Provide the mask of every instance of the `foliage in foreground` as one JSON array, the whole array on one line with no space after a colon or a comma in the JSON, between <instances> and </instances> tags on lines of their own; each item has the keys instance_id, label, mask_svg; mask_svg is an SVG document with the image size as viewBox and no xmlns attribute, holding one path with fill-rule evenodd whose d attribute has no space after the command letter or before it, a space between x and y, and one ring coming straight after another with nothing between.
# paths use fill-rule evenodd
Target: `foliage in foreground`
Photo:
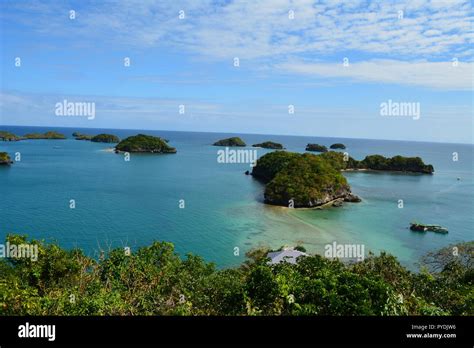
<instances>
[{"instance_id":1,"label":"foliage in foreground","mask_svg":"<svg viewBox=\"0 0 474 348\"><path fill-rule=\"evenodd\" d=\"M0 259L0 315L474 315L474 298L472 257L474 249L474 242L458 245L460 257L451 257L451 246L429 256L430 265L435 264L439 271L431 271L426 267L419 273L411 273L389 254L372 255L361 262L349 265L317 256L303 258L296 266L289 263L267 266L266 250L256 250L248 254L249 258L240 268L220 270L196 255L188 255L183 260L176 254L172 243L156 242L128 255L121 249L115 249L97 261L86 256L79 250L64 250L55 244L33 241L40 248L37 262L26 259ZM27 242L24 236L12 235L7 238L12 245Z\"/></svg>"}]
</instances>

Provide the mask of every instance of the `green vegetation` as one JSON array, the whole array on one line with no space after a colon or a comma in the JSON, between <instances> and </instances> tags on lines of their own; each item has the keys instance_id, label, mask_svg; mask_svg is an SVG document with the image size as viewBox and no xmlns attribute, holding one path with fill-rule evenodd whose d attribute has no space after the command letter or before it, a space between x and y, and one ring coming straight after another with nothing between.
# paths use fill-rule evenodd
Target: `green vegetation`
<instances>
[{"instance_id":1,"label":"green vegetation","mask_svg":"<svg viewBox=\"0 0 474 348\"><path fill-rule=\"evenodd\" d=\"M72 135L74 136L76 140L87 140L85 141L91 140L93 136L89 135L86 135L78 132L74 132Z\"/></svg>"},{"instance_id":2,"label":"green vegetation","mask_svg":"<svg viewBox=\"0 0 474 348\"><path fill-rule=\"evenodd\" d=\"M92 143L93 142L110 143L119 143L120 141L120 140L117 136L109 134L100 134L91 138Z\"/></svg>"},{"instance_id":3,"label":"green vegetation","mask_svg":"<svg viewBox=\"0 0 474 348\"><path fill-rule=\"evenodd\" d=\"M20 137L12 133L5 131L0 131L0 140L3 141L17 141L22 140L22 137Z\"/></svg>"},{"instance_id":4,"label":"green vegetation","mask_svg":"<svg viewBox=\"0 0 474 348\"><path fill-rule=\"evenodd\" d=\"M458 244L459 256L452 256L452 246L429 255L430 265L436 264L437 271L425 266L420 273L412 273L402 266L394 256L384 253L377 256L371 255L363 261L355 264L347 264L317 256L304 257L296 264L282 263L275 265L267 265L266 250L260 249L248 253L249 259L239 268L218 270L213 264L205 262L201 257L188 254L183 260L175 253L173 243L157 242L126 255L123 249L115 249L95 260L85 256L81 250L65 250L55 244L46 244L41 241L31 241L39 247L38 261L22 258L0 259L0 315L243 315L368 315L372 316L393 315L474 315L473 260L474 242ZM26 243L26 237L9 235L7 239L12 244Z\"/></svg>"},{"instance_id":5,"label":"green vegetation","mask_svg":"<svg viewBox=\"0 0 474 348\"><path fill-rule=\"evenodd\" d=\"M328 150L326 146L317 144L307 144L305 151L322 152L327 152Z\"/></svg>"},{"instance_id":6,"label":"green vegetation","mask_svg":"<svg viewBox=\"0 0 474 348\"><path fill-rule=\"evenodd\" d=\"M49 131L43 134L41 133L30 133L25 135L24 138L29 139L66 139L66 137L64 135L54 131Z\"/></svg>"},{"instance_id":7,"label":"green vegetation","mask_svg":"<svg viewBox=\"0 0 474 348\"><path fill-rule=\"evenodd\" d=\"M159 137L152 136L141 134L137 134L139 135L129 137L119 142L116 147L116 151L131 152L137 152L160 153L177 153L176 149L168 145L164 140Z\"/></svg>"},{"instance_id":8,"label":"green vegetation","mask_svg":"<svg viewBox=\"0 0 474 348\"><path fill-rule=\"evenodd\" d=\"M242 147L247 145L245 143L241 138L237 137L233 137L224 139L218 141L213 144L215 146L230 146L228 147L236 146L240 146Z\"/></svg>"},{"instance_id":9,"label":"green vegetation","mask_svg":"<svg viewBox=\"0 0 474 348\"><path fill-rule=\"evenodd\" d=\"M0 152L0 165L9 165L14 162L12 162L10 156L5 152Z\"/></svg>"},{"instance_id":10,"label":"green vegetation","mask_svg":"<svg viewBox=\"0 0 474 348\"><path fill-rule=\"evenodd\" d=\"M264 195L266 203L287 206L288 206L291 199L295 208L300 207L310 207L322 205L339 198L343 198L350 194L350 188L344 176L329 163L322 158L311 154L303 154L293 159L282 169L278 172L275 176L266 186Z\"/></svg>"},{"instance_id":11,"label":"green vegetation","mask_svg":"<svg viewBox=\"0 0 474 348\"><path fill-rule=\"evenodd\" d=\"M251 145L254 147L258 147L270 149L283 149L283 145L279 143L277 143L270 141L265 141L265 142L257 144Z\"/></svg>"},{"instance_id":12,"label":"green vegetation","mask_svg":"<svg viewBox=\"0 0 474 348\"><path fill-rule=\"evenodd\" d=\"M329 147L332 149L346 149L346 146L344 144L340 143L337 143L333 144Z\"/></svg>"},{"instance_id":13,"label":"green vegetation","mask_svg":"<svg viewBox=\"0 0 474 348\"><path fill-rule=\"evenodd\" d=\"M339 153L332 152L337 155L325 155L301 154L283 151L276 151L265 155L259 158L253 170L251 175L267 184L264 195L265 203L285 206L289 206L291 199L295 208L319 206L338 199L354 202L361 200L350 193L350 188L344 176L340 173L340 169L333 162L339 161Z\"/></svg>"}]
</instances>

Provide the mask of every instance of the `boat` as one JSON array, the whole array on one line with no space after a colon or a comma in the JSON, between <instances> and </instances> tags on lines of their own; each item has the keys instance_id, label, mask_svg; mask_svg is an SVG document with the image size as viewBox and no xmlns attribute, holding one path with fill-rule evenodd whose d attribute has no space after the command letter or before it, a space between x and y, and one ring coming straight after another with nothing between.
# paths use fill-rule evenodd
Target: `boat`
<instances>
[{"instance_id":1,"label":"boat","mask_svg":"<svg viewBox=\"0 0 474 348\"><path fill-rule=\"evenodd\" d=\"M414 222L410 224L410 230L414 231L423 232L430 231L438 233L442 233L444 234L448 233L448 229L439 225L425 224Z\"/></svg>"}]
</instances>

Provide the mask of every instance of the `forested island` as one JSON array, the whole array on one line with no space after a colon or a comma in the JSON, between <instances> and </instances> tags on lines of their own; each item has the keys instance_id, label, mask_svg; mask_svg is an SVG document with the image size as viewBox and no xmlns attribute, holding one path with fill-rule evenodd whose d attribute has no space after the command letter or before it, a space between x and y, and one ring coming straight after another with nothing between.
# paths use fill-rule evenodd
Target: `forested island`
<instances>
[{"instance_id":1,"label":"forested island","mask_svg":"<svg viewBox=\"0 0 474 348\"><path fill-rule=\"evenodd\" d=\"M261 143L252 145L254 147L259 147L269 149L282 149L284 148L282 144L270 141L266 141Z\"/></svg>"},{"instance_id":2,"label":"forested island","mask_svg":"<svg viewBox=\"0 0 474 348\"><path fill-rule=\"evenodd\" d=\"M233 137L224 139L218 141L213 144L215 146L224 146L233 147L235 146L242 147L246 146L246 143L239 137Z\"/></svg>"},{"instance_id":3,"label":"forested island","mask_svg":"<svg viewBox=\"0 0 474 348\"><path fill-rule=\"evenodd\" d=\"M173 147L169 146L165 140L159 137L151 136L149 135L140 134L128 137L125 139L119 142L115 148L115 152L124 152L147 153L175 153L178 151Z\"/></svg>"},{"instance_id":4,"label":"forested island","mask_svg":"<svg viewBox=\"0 0 474 348\"><path fill-rule=\"evenodd\" d=\"M95 142L106 143L119 143L120 139L116 136L111 134L106 134L104 133L93 136L91 135L86 135L78 132L74 132L72 135L74 136L76 140L83 140Z\"/></svg>"},{"instance_id":5,"label":"forested island","mask_svg":"<svg viewBox=\"0 0 474 348\"><path fill-rule=\"evenodd\" d=\"M87 257L81 249L66 250L57 245L34 240L29 242L25 236L9 235L6 240L12 245L28 243L39 246L38 259L34 262L27 258L0 258L0 315L30 316L57 315L127 315L244 316L267 315L386 316L425 315L429 316L452 315L474 316L474 288L472 280L474 258L474 241L452 245L428 254L419 261L423 269L419 274L411 272L401 265L396 257L383 252L377 256L371 254L362 261L352 264L316 255L300 257L295 264L284 262L273 265L268 264L268 249L257 249L247 253L247 260L240 267L220 269L192 253L180 258L171 242L156 242L127 254L123 248L112 249L98 259ZM454 246L459 253L453 255Z\"/></svg>"},{"instance_id":6,"label":"forested island","mask_svg":"<svg viewBox=\"0 0 474 348\"><path fill-rule=\"evenodd\" d=\"M329 147L332 149L346 149L346 146L344 144L340 143L337 143L333 144Z\"/></svg>"},{"instance_id":7,"label":"forested island","mask_svg":"<svg viewBox=\"0 0 474 348\"><path fill-rule=\"evenodd\" d=\"M22 140L39 139L66 139L66 137L62 134L54 131L50 131L43 133L30 133L26 134L23 136L18 136L12 133L5 131L0 131L0 140L5 141L18 141Z\"/></svg>"},{"instance_id":8,"label":"forested island","mask_svg":"<svg viewBox=\"0 0 474 348\"><path fill-rule=\"evenodd\" d=\"M327 152L328 150L326 146L318 144L307 144L305 151L322 152Z\"/></svg>"},{"instance_id":9,"label":"forested island","mask_svg":"<svg viewBox=\"0 0 474 348\"><path fill-rule=\"evenodd\" d=\"M0 165L9 165L13 163L13 162L8 154L9 153L4 152L0 152Z\"/></svg>"},{"instance_id":10,"label":"forested island","mask_svg":"<svg viewBox=\"0 0 474 348\"><path fill-rule=\"evenodd\" d=\"M287 206L298 208L306 208L322 206L329 203L335 206L340 206L344 202L359 202L360 198L351 193L350 187L346 179L340 172L350 170L394 171L428 174L435 172L433 166L424 164L420 157L410 157L396 156L389 158L378 155L366 156L362 161L358 161L340 152L331 151L316 155L307 153L303 154L283 151L278 151L266 154L259 158L256 165L251 172L252 176L266 184L264 195L264 202L268 204Z\"/></svg>"}]
</instances>

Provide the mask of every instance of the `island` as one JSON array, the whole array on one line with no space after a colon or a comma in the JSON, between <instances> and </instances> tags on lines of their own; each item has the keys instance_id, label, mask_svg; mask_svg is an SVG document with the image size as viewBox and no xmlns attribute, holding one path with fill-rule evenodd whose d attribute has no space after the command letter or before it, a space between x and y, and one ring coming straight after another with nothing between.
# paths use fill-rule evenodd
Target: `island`
<instances>
[{"instance_id":1,"label":"island","mask_svg":"<svg viewBox=\"0 0 474 348\"><path fill-rule=\"evenodd\" d=\"M8 154L9 153L4 152L0 152L0 165L11 165L13 162Z\"/></svg>"},{"instance_id":2,"label":"island","mask_svg":"<svg viewBox=\"0 0 474 348\"><path fill-rule=\"evenodd\" d=\"M327 152L328 150L326 146L317 144L307 144L305 151L322 152Z\"/></svg>"},{"instance_id":3,"label":"island","mask_svg":"<svg viewBox=\"0 0 474 348\"><path fill-rule=\"evenodd\" d=\"M224 139L218 141L213 144L215 146L225 146L232 147L237 146L242 147L246 146L245 142L239 137L233 137Z\"/></svg>"},{"instance_id":4,"label":"island","mask_svg":"<svg viewBox=\"0 0 474 348\"><path fill-rule=\"evenodd\" d=\"M277 143L270 141L265 141L265 142L257 144L251 145L254 147L259 147L269 149L284 149L283 145L279 143Z\"/></svg>"},{"instance_id":5,"label":"island","mask_svg":"<svg viewBox=\"0 0 474 348\"><path fill-rule=\"evenodd\" d=\"M74 136L76 140L91 140L93 136L89 135L86 135L78 132L74 132L72 135Z\"/></svg>"},{"instance_id":6,"label":"island","mask_svg":"<svg viewBox=\"0 0 474 348\"><path fill-rule=\"evenodd\" d=\"M53 131L48 131L43 134L41 133L31 133L24 135L24 138L27 139L66 139L66 138L63 134Z\"/></svg>"},{"instance_id":7,"label":"island","mask_svg":"<svg viewBox=\"0 0 474 348\"><path fill-rule=\"evenodd\" d=\"M294 208L312 208L327 205L340 206L343 201L350 202L359 202L360 198L351 193L351 189L346 179L341 172L332 166L331 162L320 156L312 154L301 154L282 151L278 151L266 154L259 159L252 171L252 176L266 183L264 194L264 202L268 204L293 207Z\"/></svg>"},{"instance_id":8,"label":"island","mask_svg":"<svg viewBox=\"0 0 474 348\"><path fill-rule=\"evenodd\" d=\"M346 149L346 146L344 144L340 143L337 143L333 144L329 147L332 149Z\"/></svg>"},{"instance_id":9,"label":"island","mask_svg":"<svg viewBox=\"0 0 474 348\"><path fill-rule=\"evenodd\" d=\"M93 136L91 139L92 142L111 143L119 143L120 141L120 140L117 136L110 134L98 134L100 135Z\"/></svg>"},{"instance_id":10,"label":"island","mask_svg":"<svg viewBox=\"0 0 474 348\"><path fill-rule=\"evenodd\" d=\"M142 134L137 135L128 137L125 139L119 142L115 148L115 153L123 152L146 153L175 153L178 151L176 149L168 145L163 138Z\"/></svg>"},{"instance_id":11,"label":"island","mask_svg":"<svg viewBox=\"0 0 474 348\"><path fill-rule=\"evenodd\" d=\"M16 135L7 131L0 131L0 140L3 141L18 141L23 139L23 138Z\"/></svg>"}]
</instances>

